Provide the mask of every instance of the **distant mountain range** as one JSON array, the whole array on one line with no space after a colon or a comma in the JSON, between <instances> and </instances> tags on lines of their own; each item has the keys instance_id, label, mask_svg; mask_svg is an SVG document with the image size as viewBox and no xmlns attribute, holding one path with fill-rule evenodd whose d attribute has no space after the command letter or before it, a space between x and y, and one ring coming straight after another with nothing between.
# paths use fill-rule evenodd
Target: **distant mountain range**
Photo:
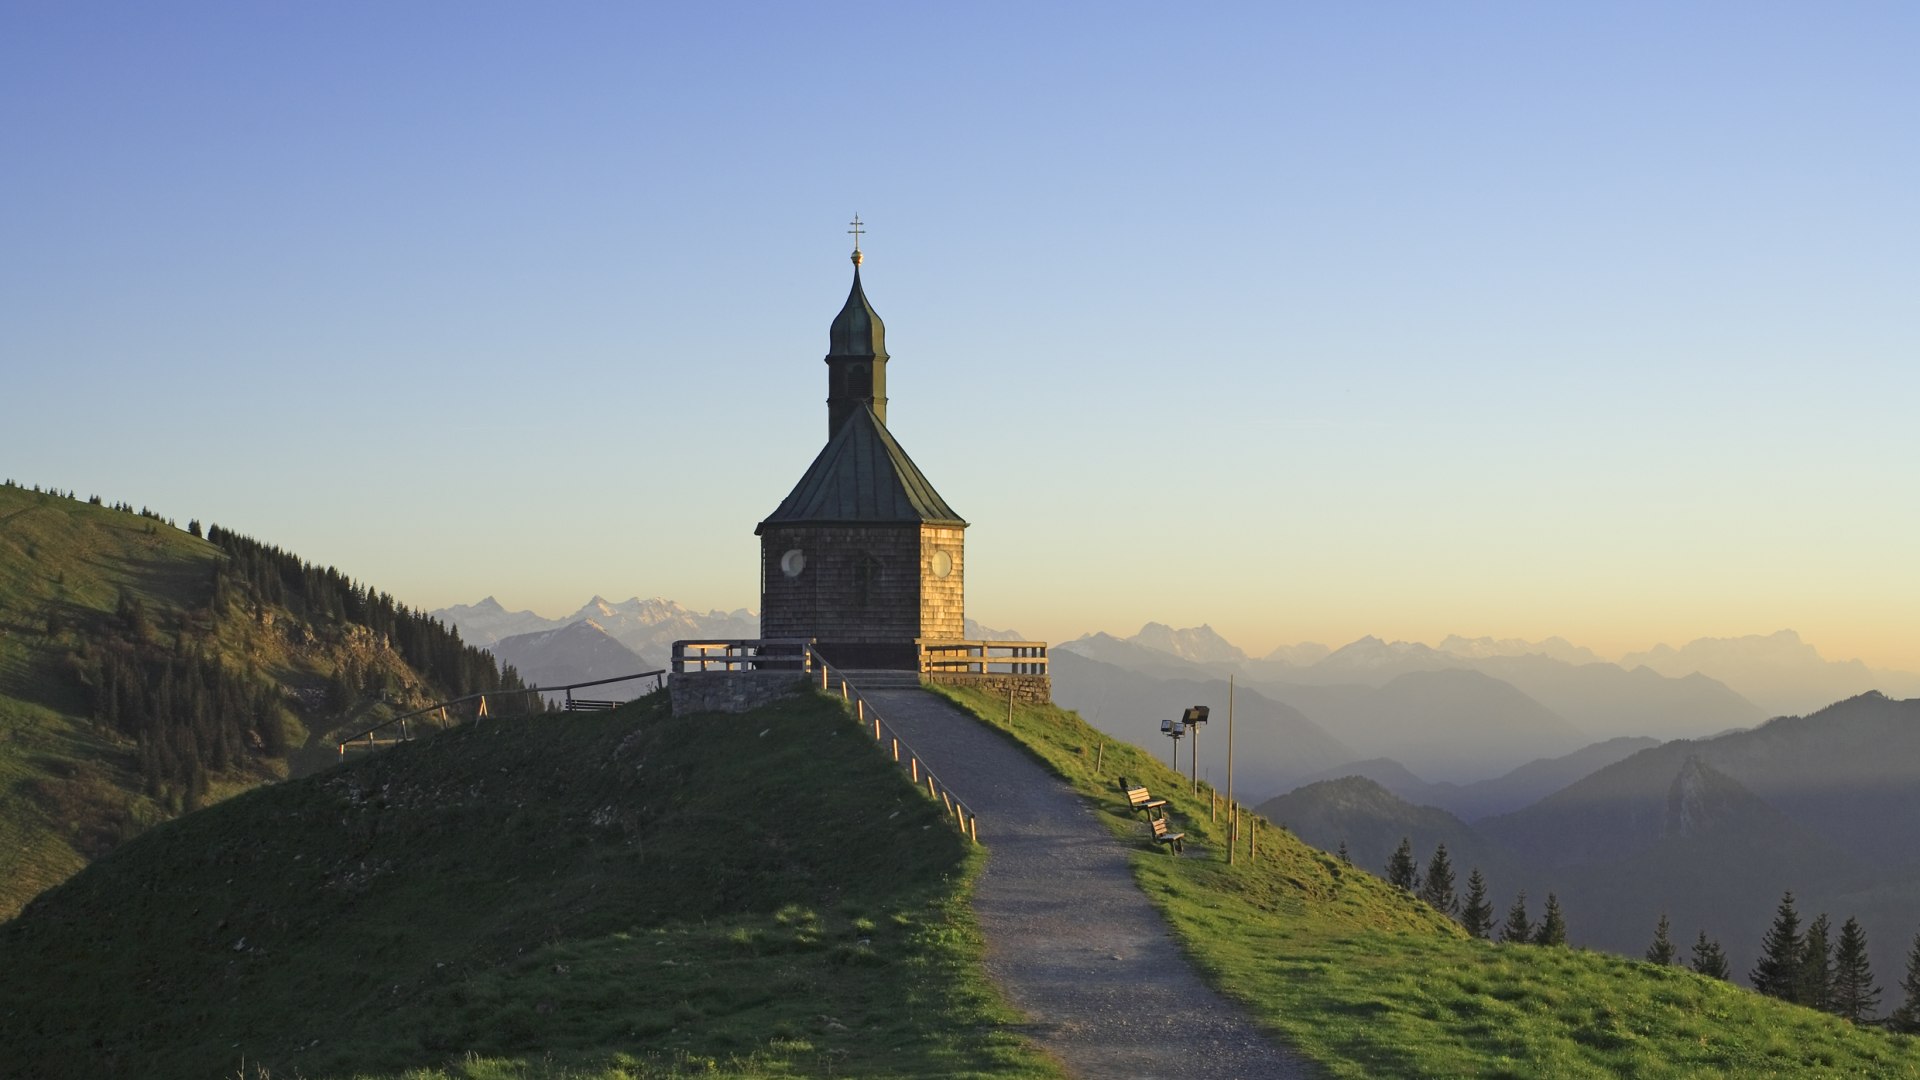
<instances>
[{"instance_id":1,"label":"distant mountain range","mask_svg":"<svg viewBox=\"0 0 1920 1080\"><path fill-rule=\"evenodd\" d=\"M525 610L511 613L491 595L477 603L435 610L432 614L458 629L468 643L488 648L504 638L560 629L586 620L635 653L665 661L671 654L672 641L704 638L718 640L744 639L758 637L758 615L749 609L699 612L663 598L642 599L637 597L616 604L596 595L572 615L553 620Z\"/></svg>"},{"instance_id":2,"label":"distant mountain range","mask_svg":"<svg viewBox=\"0 0 1920 1080\"><path fill-rule=\"evenodd\" d=\"M1415 805L1440 808L1468 822L1523 808L1619 760L1660 744L1660 740L1646 737L1623 737L1589 745L1569 754L1527 762L1500 776L1463 784L1425 781L1391 758L1377 758L1344 764L1325 773L1307 778L1303 783L1347 777L1363 777L1374 782L1397 797Z\"/></svg>"},{"instance_id":3,"label":"distant mountain range","mask_svg":"<svg viewBox=\"0 0 1920 1080\"><path fill-rule=\"evenodd\" d=\"M1228 743L1227 680L1203 675L1187 679L1129 670L1070 650L1052 650L1050 662L1054 699L1076 710L1094 727L1172 761L1175 744L1158 732L1160 719L1177 717L1187 705L1208 704L1213 712L1198 741L1198 773L1224 791L1227 785L1226 758ZM1238 692L1234 719L1236 792L1244 799L1282 789L1304 777L1357 757L1353 748L1293 708L1249 689ZM1194 744L1185 740L1177 747L1180 772L1191 773Z\"/></svg>"},{"instance_id":4,"label":"distant mountain range","mask_svg":"<svg viewBox=\"0 0 1920 1080\"><path fill-rule=\"evenodd\" d=\"M1762 710L1722 684L1698 674L1676 677L1584 659L1591 654L1556 638L1538 652L1523 652L1526 643L1450 638L1446 649L1366 637L1302 665L1273 657L1252 660L1207 627L1179 630L1151 622L1131 639L1095 633L1055 646L1055 699L1086 714L1107 690L1059 678L1061 655L1080 655L1129 672L1161 679L1215 681L1237 675L1241 688L1290 707L1321 730L1354 750L1356 759L1387 757L1413 771L1419 782L1465 784L1490 779L1536 759L1561 757L1592 743L1624 737L1703 736L1755 724L1766 718ZM1138 742L1151 746L1161 716L1141 716ZM1291 765L1263 766L1264 773L1299 778L1310 773ZM1287 651L1294 657L1312 656L1314 649L1302 646Z\"/></svg>"},{"instance_id":5,"label":"distant mountain range","mask_svg":"<svg viewBox=\"0 0 1920 1080\"><path fill-rule=\"evenodd\" d=\"M466 643L490 649L504 662L513 664L530 682L549 686L578 680L560 673L628 666L627 658L608 649L604 636L639 657L643 666L612 674L667 667L674 640L724 640L751 639L759 636L758 614L750 609L695 611L667 598L635 598L615 603L596 595L573 614L551 619L528 610L510 611L491 595L471 605L457 605L433 611L429 614L458 629ZM1018 632L989 627L968 619L964 629L971 640L1024 641ZM564 629L570 632L562 637L553 633Z\"/></svg>"},{"instance_id":6,"label":"distant mountain range","mask_svg":"<svg viewBox=\"0 0 1920 1080\"><path fill-rule=\"evenodd\" d=\"M1920 918L1913 901L1920 892L1920 700L1894 701L1876 692L1849 699L1807 716L1776 719L1755 728L1699 740L1676 740L1628 753L1522 807L1468 824L1457 816L1388 789L1421 783L1391 761L1360 762L1263 804L1261 811L1327 851L1345 841L1356 863L1376 872L1401 836L1409 837L1423 862L1437 843L1446 843L1461 873L1474 864L1486 871L1502 905L1523 887L1537 901L1549 888L1559 893L1576 943L1637 956L1662 912L1683 942L1701 929L1722 941L1737 974L1745 974L1782 891L1794 890L1805 918L1824 910L1837 922L1856 915L1868 929L1876 971L1900 971ZM1530 765L1498 782L1563 776L1630 745L1617 742L1588 748L1575 757ZM1479 786L1426 785L1424 792L1458 800Z\"/></svg>"},{"instance_id":7,"label":"distant mountain range","mask_svg":"<svg viewBox=\"0 0 1920 1080\"><path fill-rule=\"evenodd\" d=\"M1767 635L1751 635L1735 638L1701 638L1677 649L1664 644L1622 657L1621 667L1643 666L1666 675L1699 673L1725 683L1767 709L1769 715L1799 715L1875 689L1894 697L1920 696L1920 673L1871 669L1859 660L1828 660L1790 629Z\"/></svg>"},{"instance_id":8,"label":"distant mountain range","mask_svg":"<svg viewBox=\"0 0 1920 1080\"><path fill-rule=\"evenodd\" d=\"M618 641L593 620L582 619L561 627L505 637L488 646L500 663L512 665L528 685L544 687L563 686L662 670L665 662L642 655ZM654 686L653 680L637 680L580 690L576 697L623 701L638 697ZM566 693L545 695L551 703L564 700Z\"/></svg>"}]
</instances>

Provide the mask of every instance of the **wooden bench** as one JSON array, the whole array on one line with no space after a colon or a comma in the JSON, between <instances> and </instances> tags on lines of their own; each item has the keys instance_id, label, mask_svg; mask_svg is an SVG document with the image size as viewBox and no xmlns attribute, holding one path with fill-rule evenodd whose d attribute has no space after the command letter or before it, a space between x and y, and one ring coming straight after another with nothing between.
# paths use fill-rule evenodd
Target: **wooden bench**
<instances>
[{"instance_id":1,"label":"wooden bench","mask_svg":"<svg viewBox=\"0 0 1920 1080\"><path fill-rule=\"evenodd\" d=\"M565 711L587 711L610 710L618 707L622 703L611 700L574 698L569 697L565 702Z\"/></svg>"},{"instance_id":2,"label":"wooden bench","mask_svg":"<svg viewBox=\"0 0 1920 1080\"><path fill-rule=\"evenodd\" d=\"M1156 843L1168 845L1170 852L1178 854L1183 850L1184 834L1171 832L1168 821L1163 817L1153 819L1150 823L1154 839Z\"/></svg>"},{"instance_id":3,"label":"wooden bench","mask_svg":"<svg viewBox=\"0 0 1920 1080\"><path fill-rule=\"evenodd\" d=\"M1132 810L1147 812L1150 818L1158 812L1160 816L1164 816L1167 800L1153 798L1146 786L1127 787L1122 777L1121 784Z\"/></svg>"}]
</instances>

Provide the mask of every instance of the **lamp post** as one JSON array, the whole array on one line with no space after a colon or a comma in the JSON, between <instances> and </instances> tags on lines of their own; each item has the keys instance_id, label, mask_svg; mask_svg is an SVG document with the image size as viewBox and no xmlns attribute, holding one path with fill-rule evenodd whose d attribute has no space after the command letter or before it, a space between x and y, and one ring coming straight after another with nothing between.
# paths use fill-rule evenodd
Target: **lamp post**
<instances>
[{"instance_id":1,"label":"lamp post","mask_svg":"<svg viewBox=\"0 0 1920 1080\"><path fill-rule=\"evenodd\" d=\"M1186 726L1184 720L1167 719L1161 722L1161 732L1173 740L1172 766L1177 776L1177 758L1178 742L1186 733Z\"/></svg>"},{"instance_id":2,"label":"lamp post","mask_svg":"<svg viewBox=\"0 0 1920 1080\"><path fill-rule=\"evenodd\" d=\"M1208 706L1196 706L1185 709L1181 720L1194 736L1191 746L1191 793L1197 796L1197 755L1198 735L1202 725L1207 723L1210 710Z\"/></svg>"}]
</instances>

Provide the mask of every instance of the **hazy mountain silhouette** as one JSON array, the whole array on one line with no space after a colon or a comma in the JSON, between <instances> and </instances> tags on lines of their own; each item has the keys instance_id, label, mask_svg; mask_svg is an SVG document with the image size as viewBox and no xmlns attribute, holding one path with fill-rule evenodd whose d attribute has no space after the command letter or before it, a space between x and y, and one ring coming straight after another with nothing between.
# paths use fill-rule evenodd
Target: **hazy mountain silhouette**
<instances>
[{"instance_id":1,"label":"hazy mountain silhouette","mask_svg":"<svg viewBox=\"0 0 1920 1080\"><path fill-rule=\"evenodd\" d=\"M1630 671L1608 663L1572 664L1538 654L1522 656L1496 656L1473 661L1474 670L1509 683L1558 713L1593 740L1627 736L1650 736L1665 739L1708 736L1751 726L1766 718L1764 711L1722 683L1699 673L1670 677L1642 667Z\"/></svg>"},{"instance_id":2,"label":"hazy mountain silhouette","mask_svg":"<svg viewBox=\"0 0 1920 1080\"><path fill-rule=\"evenodd\" d=\"M457 630L467 643L486 648L504 637L560 628L570 620L545 618L529 610L509 611L493 596L489 595L477 603L470 605L457 605L432 611L431 615Z\"/></svg>"},{"instance_id":3,"label":"hazy mountain silhouette","mask_svg":"<svg viewBox=\"0 0 1920 1080\"><path fill-rule=\"evenodd\" d=\"M501 663L514 665L527 685L555 686L629 675L664 668L664 664L639 654L607 634L602 627L590 620L580 620L561 627L502 638L489 648ZM654 687L653 680L639 680L583 690L576 696L624 701L637 697Z\"/></svg>"},{"instance_id":4,"label":"hazy mountain silhouette","mask_svg":"<svg viewBox=\"0 0 1920 1080\"><path fill-rule=\"evenodd\" d=\"M1859 660L1828 660L1791 630L1782 630L1770 635L1750 635L1734 638L1699 638L1677 649L1665 644L1622 657L1621 666L1629 668L1643 665L1659 673L1676 676L1698 672L1721 681L1761 706L1768 715L1798 715L1874 689L1896 697L1920 695L1920 673L1873 670Z\"/></svg>"},{"instance_id":5,"label":"hazy mountain silhouette","mask_svg":"<svg viewBox=\"0 0 1920 1080\"><path fill-rule=\"evenodd\" d=\"M1529 871L1513 855L1452 814L1436 807L1415 805L1364 776L1352 775L1310 784L1259 804L1258 812L1315 846L1332 853L1344 841L1354 864L1379 875L1403 838L1410 839L1415 858L1423 874L1437 844L1445 843L1455 873L1457 890L1463 894L1470 868L1479 867L1496 896L1528 887Z\"/></svg>"},{"instance_id":6,"label":"hazy mountain silhouette","mask_svg":"<svg viewBox=\"0 0 1920 1080\"><path fill-rule=\"evenodd\" d=\"M1724 943L1737 971L1744 972L1782 890L1794 889L1804 914L1858 915L1868 930L1876 971L1900 971L1912 932L1913 900L1920 887L1920 701L1894 701L1874 692L1839 703L1806 717L1790 717L1712 739L1675 741L1630 756L1525 809L1476 822L1476 829L1538 867L1586 912L1575 942L1631 952L1647 938L1660 911L1668 911L1678 934L1705 929Z\"/></svg>"},{"instance_id":7,"label":"hazy mountain silhouette","mask_svg":"<svg viewBox=\"0 0 1920 1080\"><path fill-rule=\"evenodd\" d=\"M1436 647L1438 651L1470 660L1497 657L1541 656L1571 664L1603 663L1604 659L1585 647L1575 645L1561 637L1553 636L1538 642L1531 642L1520 639L1495 639L1491 637L1466 638L1460 635L1449 635Z\"/></svg>"},{"instance_id":8,"label":"hazy mountain silhouette","mask_svg":"<svg viewBox=\"0 0 1920 1080\"><path fill-rule=\"evenodd\" d=\"M1393 759L1379 758L1350 763L1308 779L1305 783L1348 776L1364 776L1411 804L1440 808L1468 822L1525 807L1604 767L1644 749L1659 745L1659 740L1646 737L1626 737L1593 744L1563 756L1533 760L1498 777L1462 784L1424 781Z\"/></svg>"},{"instance_id":9,"label":"hazy mountain silhouette","mask_svg":"<svg viewBox=\"0 0 1920 1080\"><path fill-rule=\"evenodd\" d=\"M1069 652L1135 673L1177 678L1207 679L1216 673L1202 663L1134 641L1099 632L1090 634L1053 646L1052 652Z\"/></svg>"},{"instance_id":10,"label":"hazy mountain silhouette","mask_svg":"<svg viewBox=\"0 0 1920 1080\"><path fill-rule=\"evenodd\" d=\"M1200 663L1242 663L1250 659L1244 652L1224 639L1208 625L1177 630L1164 624L1149 621L1130 642Z\"/></svg>"},{"instance_id":11,"label":"hazy mountain silhouette","mask_svg":"<svg viewBox=\"0 0 1920 1080\"><path fill-rule=\"evenodd\" d=\"M1093 726L1170 760L1174 746L1160 732L1160 720L1176 718L1189 705L1208 705L1213 712L1199 740L1200 773L1225 790L1228 735L1228 681L1224 678L1176 678L1135 672L1093 659L1074 649L1054 649L1050 656L1055 703L1077 711ZM1352 748L1293 708L1243 688L1234 697L1235 790L1244 800L1287 788L1293 780L1357 756ZM1181 772L1188 772L1191 744L1184 740L1178 749Z\"/></svg>"},{"instance_id":12,"label":"hazy mountain silhouette","mask_svg":"<svg viewBox=\"0 0 1920 1080\"><path fill-rule=\"evenodd\" d=\"M596 595L572 615L552 620L529 611L509 612L491 595L478 603L439 609L430 614L459 629L464 640L483 647L510 636L554 630L588 619L622 644L640 654L666 660L674 640L706 638L724 640L758 637L758 615L749 609L699 612L663 598L635 598L615 603Z\"/></svg>"},{"instance_id":13,"label":"hazy mountain silhouette","mask_svg":"<svg viewBox=\"0 0 1920 1080\"><path fill-rule=\"evenodd\" d=\"M1366 756L1393 758L1422 777L1464 783L1500 774L1536 758L1563 755L1591 741L1584 732L1508 683L1466 668L1403 672L1380 686L1293 686L1259 683L1261 692L1293 706Z\"/></svg>"}]
</instances>

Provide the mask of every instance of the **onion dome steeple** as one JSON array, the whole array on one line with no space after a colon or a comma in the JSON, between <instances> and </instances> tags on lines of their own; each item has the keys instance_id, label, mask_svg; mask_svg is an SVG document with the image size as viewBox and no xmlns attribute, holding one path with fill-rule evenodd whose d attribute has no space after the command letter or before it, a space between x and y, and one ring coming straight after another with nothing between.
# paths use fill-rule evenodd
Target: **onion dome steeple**
<instances>
[{"instance_id":1,"label":"onion dome steeple","mask_svg":"<svg viewBox=\"0 0 1920 1080\"><path fill-rule=\"evenodd\" d=\"M859 272L864 259L858 243L863 230L857 213L849 231L856 239L851 259L855 267L852 286L846 302L830 326L830 350L824 359L829 367L829 437L836 433L844 423L864 407L871 409L884 426L886 415L885 368L887 360L884 323L865 296Z\"/></svg>"}]
</instances>

